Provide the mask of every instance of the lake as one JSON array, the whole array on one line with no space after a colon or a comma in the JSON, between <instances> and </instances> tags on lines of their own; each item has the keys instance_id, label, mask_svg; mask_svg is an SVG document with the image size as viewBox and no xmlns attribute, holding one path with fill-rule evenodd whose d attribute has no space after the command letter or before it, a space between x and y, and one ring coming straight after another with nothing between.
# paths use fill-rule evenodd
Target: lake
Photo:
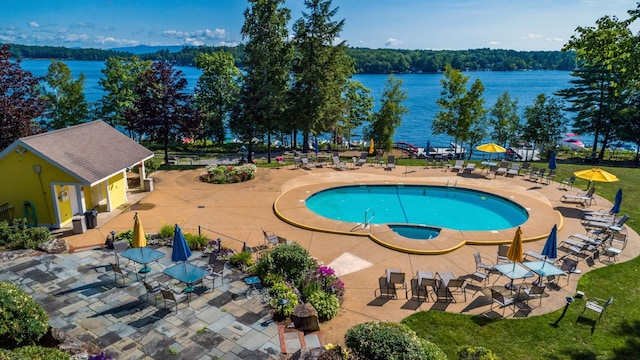
<instances>
[{"instance_id":1,"label":"lake","mask_svg":"<svg viewBox=\"0 0 640 360\"><path fill-rule=\"evenodd\" d=\"M440 97L442 74L402 74L394 76L403 82L402 88L407 94L407 98L403 104L409 109L409 113L404 116L400 127L396 131L394 141L404 141L423 148L429 139L432 146L447 146L452 139L445 135L434 136L431 132L431 122L438 110L435 100ZM519 71L515 72L468 72L464 74L470 77L468 87L478 78L485 86L484 96L486 109L492 107L501 93L508 92L512 99L518 99L519 115L523 118L525 107L533 103L538 94L553 96L558 90L570 87L571 73L566 71ZM88 101L95 102L104 94L97 81L102 77L101 71L104 67L104 62L96 61L71 61L65 61L71 70L75 79L82 73L86 76L85 95ZM388 75L356 75L352 77L371 90L377 106L384 89ZM23 60L22 68L31 72L36 76L44 76L51 62L47 60ZM188 82L189 90L192 92L202 71L195 68L179 66L175 68L183 71ZM355 137L362 138L362 129L354 130Z\"/></svg>"}]
</instances>

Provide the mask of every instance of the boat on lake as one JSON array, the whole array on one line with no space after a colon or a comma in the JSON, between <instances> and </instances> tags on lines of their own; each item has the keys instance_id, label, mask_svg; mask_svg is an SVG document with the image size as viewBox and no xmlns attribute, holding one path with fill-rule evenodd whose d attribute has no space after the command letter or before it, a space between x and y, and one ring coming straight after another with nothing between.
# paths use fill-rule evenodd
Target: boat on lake
<instances>
[{"instance_id":1,"label":"boat on lake","mask_svg":"<svg viewBox=\"0 0 640 360\"><path fill-rule=\"evenodd\" d=\"M569 147L572 151L577 151L585 149L585 146L581 140L579 139L577 134L572 133L568 133L567 135L566 133L564 139L560 140L559 143L560 146L564 146Z\"/></svg>"}]
</instances>

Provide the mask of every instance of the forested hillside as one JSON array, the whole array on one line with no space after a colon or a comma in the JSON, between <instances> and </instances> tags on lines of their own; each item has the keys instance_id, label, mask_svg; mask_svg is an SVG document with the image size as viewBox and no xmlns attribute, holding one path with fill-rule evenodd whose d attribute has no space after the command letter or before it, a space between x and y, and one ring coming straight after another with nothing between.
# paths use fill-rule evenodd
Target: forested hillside
<instances>
[{"instance_id":1,"label":"forested hillside","mask_svg":"<svg viewBox=\"0 0 640 360\"><path fill-rule=\"evenodd\" d=\"M357 72L363 74L412 73L434 73L443 70L447 63L455 69L466 71L484 71L551 70L573 70L575 66L575 54L571 52L549 51L524 51L481 49L459 50L410 50L349 48L347 52L355 61ZM132 56L131 53L118 51L94 49L74 49L61 47L39 46L31 46L11 44L11 53L18 58L37 58L67 60L90 60L103 61L112 56ZM244 52L244 45L233 47L186 47L178 52L171 52L167 49L160 48L156 52L139 55L142 60L159 60L168 61L185 66L193 66L195 57L201 53L209 53L223 50L231 53L234 57L237 66L242 68L245 57Z\"/></svg>"}]
</instances>

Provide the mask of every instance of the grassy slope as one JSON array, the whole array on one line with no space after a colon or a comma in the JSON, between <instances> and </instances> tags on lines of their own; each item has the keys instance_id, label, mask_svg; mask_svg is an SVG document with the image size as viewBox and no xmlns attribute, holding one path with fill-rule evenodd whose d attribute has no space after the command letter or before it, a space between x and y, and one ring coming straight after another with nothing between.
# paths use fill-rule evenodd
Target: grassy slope
<instances>
[{"instance_id":1,"label":"grassy slope","mask_svg":"<svg viewBox=\"0 0 640 360\"><path fill-rule=\"evenodd\" d=\"M640 291L638 285L640 278L640 257L628 262L612 265L583 274L577 288L589 295L602 298L615 297L614 303L608 308L600 323L595 323L586 319L576 320L584 305L584 299L577 299L569 308L566 314L557 327L552 325L562 315L562 309L545 315L521 319L491 319L483 317L432 311L416 313L402 320L421 336L435 343L445 351L450 359L454 359L457 348L462 345L482 345L492 350L502 359L635 359L640 353L640 311L636 310L640 301ZM632 218L626 223L636 231L640 232L640 169L602 167L620 178L618 183L597 184L597 193L612 201L618 188L623 188L624 196L621 213L628 213ZM556 182L569 177L573 171L585 169L589 166L559 164ZM586 181L578 179L574 185L584 188L588 185ZM547 166L542 162L538 166Z\"/></svg>"}]
</instances>

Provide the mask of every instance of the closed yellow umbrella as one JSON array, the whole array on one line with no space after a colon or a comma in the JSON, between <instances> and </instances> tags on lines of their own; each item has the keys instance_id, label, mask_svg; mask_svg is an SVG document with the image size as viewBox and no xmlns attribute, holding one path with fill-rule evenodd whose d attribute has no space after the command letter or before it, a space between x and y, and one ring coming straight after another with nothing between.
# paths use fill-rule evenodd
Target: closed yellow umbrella
<instances>
[{"instance_id":1,"label":"closed yellow umbrella","mask_svg":"<svg viewBox=\"0 0 640 360\"><path fill-rule=\"evenodd\" d=\"M141 222L139 219L137 211L134 216L134 224L132 238L132 246L135 248L141 248L147 246L146 237Z\"/></svg>"},{"instance_id":2,"label":"closed yellow umbrella","mask_svg":"<svg viewBox=\"0 0 640 360\"><path fill-rule=\"evenodd\" d=\"M616 176L606 171L599 168L590 168L592 169L578 171L574 172L575 176L589 181L606 182L615 182L620 180Z\"/></svg>"},{"instance_id":3,"label":"closed yellow umbrella","mask_svg":"<svg viewBox=\"0 0 640 360\"><path fill-rule=\"evenodd\" d=\"M515 263L516 262L520 262L523 260L522 237L522 232L520 227L518 227L515 234L514 238L507 253L507 258Z\"/></svg>"},{"instance_id":4,"label":"closed yellow umbrella","mask_svg":"<svg viewBox=\"0 0 640 360\"><path fill-rule=\"evenodd\" d=\"M484 152L497 153L503 153L507 150L503 147L494 143L488 143L486 144L480 145L476 147L476 149Z\"/></svg>"},{"instance_id":5,"label":"closed yellow umbrella","mask_svg":"<svg viewBox=\"0 0 640 360\"><path fill-rule=\"evenodd\" d=\"M369 155L373 155L375 150L374 144L374 140L372 139L370 139L369 151L368 152Z\"/></svg>"}]
</instances>

